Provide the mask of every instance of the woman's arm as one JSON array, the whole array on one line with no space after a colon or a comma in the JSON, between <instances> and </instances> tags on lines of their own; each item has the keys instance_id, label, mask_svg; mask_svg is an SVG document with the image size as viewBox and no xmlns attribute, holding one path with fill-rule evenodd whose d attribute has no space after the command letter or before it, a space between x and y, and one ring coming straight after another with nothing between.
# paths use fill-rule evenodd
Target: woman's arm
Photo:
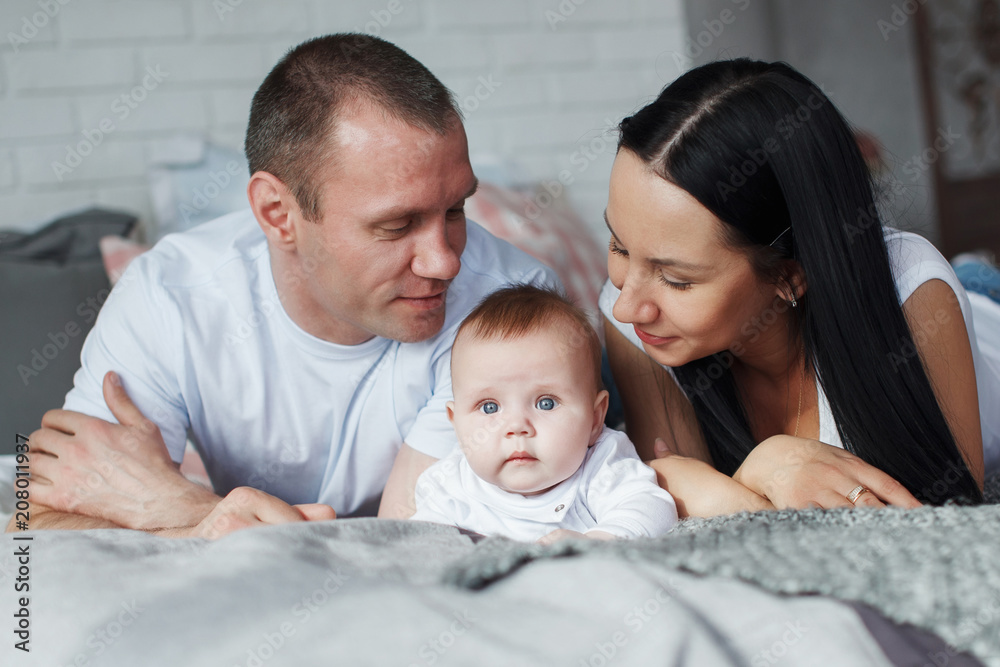
<instances>
[{"instance_id":1,"label":"woman's arm","mask_svg":"<svg viewBox=\"0 0 1000 667\"><path fill-rule=\"evenodd\" d=\"M670 375L624 337L606 318L604 324L610 365L624 405L626 429L640 456L656 471L658 484L674 496L679 517L700 516L706 517L743 511L774 509L770 502L714 468L691 405Z\"/></svg>"},{"instance_id":2,"label":"woman's arm","mask_svg":"<svg viewBox=\"0 0 1000 667\"><path fill-rule=\"evenodd\" d=\"M776 436L758 444L733 477L768 499L778 508L817 505L824 507L850 506L845 497L857 485L865 486L873 492L861 494L854 505L880 507L882 503L915 508L920 504L899 482L850 453L823 443L787 436ZM922 363L960 452L981 489L984 471L978 396L970 342L963 315L955 293L947 283L934 279L923 284L905 301L903 308L918 354L908 356L902 348L896 357L899 363Z\"/></svg>"},{"instance_id":3,"label":"woman's arm","mask_svg":"<svg viewBox=\"0 0 1000 667\"><path fill-rule=\"evenodd\" d=\"M920 285L905 301L903 308L917 350L938 402L966 464L981 490L984 482L983 449L977 386L969 335L957 296L950 286L942 280L935 279ZM899 357L902 363L916 362L916 358L906 357L901 350Z\"/></svg>"},{"instance_id":4,"label":"woman's arm","mask_svg":"<svg viewBox=\"0 0 1000 667\"><path fill-rule=\"evenodd\" d=\"M733 477L767 498L779 508L818 505L825 507L851 506L844 496L859 484L873 491L860 495L855 505L876 507L888 504L914 508L920 504L899 482L848 452L819 442L785 436L776 436L759 444ZM984 472L978 396L969 336L957 297L949 285L941 280L931 280L918 287L902 306L916 347L917 356L907 356L904 349L895 357L899 363L922 363L940 406L962 455L974 478L982 489Z\"/></svg>"},{"instance_id":5,"label":"woman's arm","mask_svg":"<svg viewBox=\"0 0 1000 667\"><path fill-rule=\"evenodd\" d=\"M839 507L883 507L888 504L914 509L921 505L904 486L882 471L843 449L814 440L786 435L775 435L761 442L753 449L732 477L739 482L767 499L778 509L818 507L829 509ZM847 497L859 484L871 492L860 494L852 504Z\"/></svg>"},{"instance_id":6,"label":"woman's arm","mask_svg":"<svg viewBox=\"0 0 1000 667\"><path fill-rule=\"evenodd\" d=\"M641 460L649 460L670 453L691 457L709 463L713 462L699 427L693 408L670 374L622 335L605 317L604 327L608 356L615 382L623 402L626 430ZM669 451L661 454L654 449L657 438L664 440Z\"/></svg>"},{"instance_id":7,"label":"woman's arm","mask_svg":"<svg viewBox=\"0 0 1000 667\"><path fill-rule=\"evenodd\" d=\"M674 497L679 518L696 517L709 517L746 511L751 512L776 509L771 502L701 460L677 455L668 455L647 462L656 472L658 484Z\"/></svg>"}]
</instances>

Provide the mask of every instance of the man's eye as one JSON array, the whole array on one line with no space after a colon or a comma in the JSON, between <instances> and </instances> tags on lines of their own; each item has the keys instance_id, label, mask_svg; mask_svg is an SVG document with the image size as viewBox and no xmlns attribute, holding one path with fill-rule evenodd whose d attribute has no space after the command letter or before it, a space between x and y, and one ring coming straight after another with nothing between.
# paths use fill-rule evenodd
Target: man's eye
<instances>
[{"instance_id":1,"label":"man's eye","mask_svg":"<svg viewBox=\"0 0 1000 667\"><path fill-rule=\"evenodd\" d=\"M549 397L543 397L537 401L536 406L538 409L547 411L552 410L556 407L556 403L554 399Z\"/></svg>"},{"instance_id":2,"label":"man's eye","mask_svg":"<svg viewBox=\"0 0 1000 667\"><path fill-rule=\"evenodd\" d=\"M480 411L486 414L493 414L497 412L499 408L498 404L493 401L486 401L480 405Z\"/></svg>"},{"instance_id":3,"label":"man's eye","mask_svg":"<svg viewBox=\"0 0 1000 667\"><path fill-rule=\"evenodd\" d=\"M398 236L402 235L408 231L413 221L408 220L404 223L400 224L400 221L396 221L392 223L388 223L378 227L379 231L387 235L394 236Z\"/></svg>"}]
</instances>

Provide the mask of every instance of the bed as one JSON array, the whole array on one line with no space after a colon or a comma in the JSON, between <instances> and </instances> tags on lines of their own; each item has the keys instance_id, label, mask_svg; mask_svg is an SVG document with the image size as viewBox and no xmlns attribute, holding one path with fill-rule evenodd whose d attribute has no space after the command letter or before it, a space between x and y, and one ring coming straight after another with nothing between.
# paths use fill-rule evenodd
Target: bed
<instances>
[{"instance_id":1,"label":"bed","mask_svg":"<svg viewBox=\"0 0 1000 667\"><path fill-rule=\"evenodd\" d=\"M213 542L197 539L167 540L131 530L31 531L8 534L0 562L1 614L17 631L18 613L27 614L28 653L14 647L22 639L8 629L1 652L3 665L160 665L260 667L264 665L649 665L1000 665L1000 505L897 510L770 512L684 522L663 538L607 543L573 540L546 547L478 536L439 524L359 518L268 527L238 532ZM4 512L13 509L10 481L0 492ZM993 479L988 489L991 500L1000 499L1000 480ZM13 594L19 576L31 591ZM28 553L25 573L16 553Z\"/></svg>"},{"instance_id":2,"label":"bed","mask_svg":"<svg viewBox=\"0 0 1000 667\"><path fill-rule=\"evenodd\" d=\"M570 541L546 547L478 536L436 524L356 518L242 531L215 541L162 539L136 531L23 532L7 535L0 559L0 614L5 620L0 665L110 666L445 665L752 665L1000 665L1000 504L973 508L947 507L914 510L773 512L684 522L662 539L607 543ZM518 213L531 198L484 185L471 214L499 236L518 243L562 270L578 301L593 308L601 278L602 254L579 243L536 244L555 237ZM13 512L12 470L0 460L0 514ZM552 207L544 225L580 237L578 223ZM59 386L37 408L54 406L67 388ZM95 243L87 243L92 270L100 271ZM988 497L1000 502L1000 480L990 480ZM63 299L71 306L83 298L73 293Z\"/></svg>"}]
</instances>

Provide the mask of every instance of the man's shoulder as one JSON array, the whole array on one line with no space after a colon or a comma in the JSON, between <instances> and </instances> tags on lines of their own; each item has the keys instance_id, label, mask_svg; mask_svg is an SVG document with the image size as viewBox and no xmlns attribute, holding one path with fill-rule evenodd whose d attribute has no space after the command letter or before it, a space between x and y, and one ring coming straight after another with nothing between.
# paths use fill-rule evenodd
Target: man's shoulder
<instances>
[{"instance_id":1,"label":"man's shoulder","mask_svg":"<svg viewBox=\"0 0 1000 667\"><path fill-rule=\"evenodd\" d=\"M267 249L266 240L249 209L226 215L183 232L165 236L149 251L135 260L142 271L165 287L192 287L210 282L220 271L235 269L239 273L239 267L249 268Z\"/></svg>"}]
</instances>

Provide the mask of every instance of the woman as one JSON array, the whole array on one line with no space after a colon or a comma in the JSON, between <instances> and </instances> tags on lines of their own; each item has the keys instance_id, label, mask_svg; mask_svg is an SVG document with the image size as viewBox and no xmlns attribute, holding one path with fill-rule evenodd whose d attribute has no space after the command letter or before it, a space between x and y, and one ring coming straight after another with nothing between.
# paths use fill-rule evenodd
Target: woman
<instances>
[{"instance_id":1,"label":"woman","mask_svg":"<svg viewBox=\"0 0 1000 667\"><path fill-rule=\"evenodd\" d=\"M984 432L992 449L1000 428L979 418L996 420L997 407L984 409L1000 395L1000 380L983 365L972 331L967 298L946 261L923 238L881 227L870 177L847 123L817 86L787 65L738 60L714 63L692 70L664 89L658 99L621 123L619 149L612 172L606 219L610 230L609 279L601 296L610 362L624 403L627 430L644 458L650 459L684 515L705 515L770 507L915 506L952 500L977 503L982 500Z\"/></svg>"}]
</instances>

